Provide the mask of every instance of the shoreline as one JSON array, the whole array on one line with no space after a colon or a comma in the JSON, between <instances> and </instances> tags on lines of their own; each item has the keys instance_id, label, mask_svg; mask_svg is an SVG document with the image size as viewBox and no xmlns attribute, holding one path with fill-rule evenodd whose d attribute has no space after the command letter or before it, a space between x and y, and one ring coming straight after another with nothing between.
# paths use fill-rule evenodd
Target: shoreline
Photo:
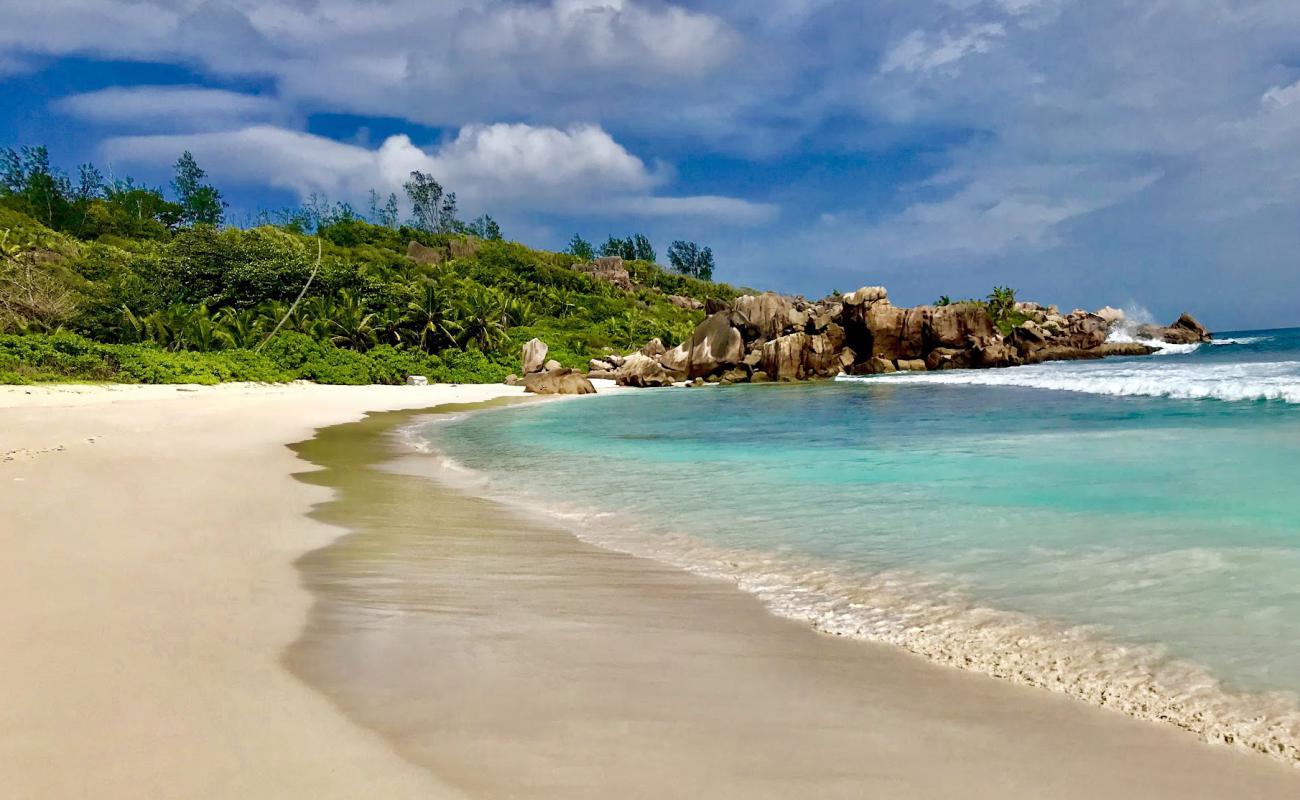
<instances>
[{"instance_id":1,"label":"shoreline","mask_svg":"<svg viewBox=\"0 0 1300 800\"><path fill-rule=\"evenodd\" d=\"M227 384L213 387L94 385L0 387L0 643L0 769L7 798L166 797L458 798L462 796L436 776L401 759L375 733L356 726L321 696L282 668L282 652L299 634L313 600L299 582L293 561L343 533L306 517L312 505L329 495L291 477L310 468L285 446L325 427L361 418L372 409L425 407L520 394L504 386L356 387Z\"/></svg>"},{"instance_id":2,"label":"shoreline","mask_svg":"<svg viewBox=\"0 0 1300 800\"><path fill-rule=\"evenodd\" d=\"M649 762L708 796L781 797L793 788L818 797L859 796L864 787L888 788L909 797L950 796L960 785L968 797L1099 797L1145 785L1144 797L1212 797L1231 791L1262 797L1288 797L1300 790L1300 773L1275 761L1200 741L1171 726L1134 719L1066 697L939 665L891 645L826 636L805 623L777 616L732 581L703 577L666 564L585 543L553 522L441 483L433 459L401 452L394 422L367 443L344 429L327 430L299 448L325 468L310 477L336 487L336 499L316 509L321 518L354 531L303 560L304 579L319 601L289 663L361 724L381 731L408 760L425 765L477 797L659 796L683 784L659 784ZM581 749L580 763L600 765L601 784L588 784L566 759ZM331 438L347 441L347 473L330 464ZM392 662L363 663L362 655L383 649Z\"/></svg>"}]
</instances>

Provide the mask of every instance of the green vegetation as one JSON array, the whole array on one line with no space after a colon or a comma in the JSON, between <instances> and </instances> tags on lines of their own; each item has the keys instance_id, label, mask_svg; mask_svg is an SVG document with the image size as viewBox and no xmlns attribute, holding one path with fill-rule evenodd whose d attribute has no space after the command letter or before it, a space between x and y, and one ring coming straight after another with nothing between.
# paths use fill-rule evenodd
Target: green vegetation
<instances>
[{"instance_id":1,"label":"green vegetation","mask_svg":"<svg viewBox=\"0 0 1300 800\"><path fill-rule=\"evenodd\" d=\"M1016 290L1009 287L999 286L994 288L984 300L972 299L954 301L947 295L941 295L933 304L938 307L961 304L977 304L984 305L998 330L1004 336L1009 335L1013 329L1027 321L1029 317L1016 308Z\"/></svg>"},{"instance_id":2,"label":"green vegetation","mask_svg":"<svg viewBox=\"0 0 1300 800\"><path fill-rule=\"evenodd\" d=\"M654 264L651 243L639 233L617 242L636 288L627 292L574 268L590 245L576 235L570 253L549 253L504 240L498 224L488 215L466 224L457 219L455 197L430 176L414 172L406 187L413 218L400 224L397 196L371 193L369 216L314 195L301 207L264 215L253 228L220 227L226 204L188 152L177 161L172 200L156 189L125 181L106 182L91 164L80 168L75 182L52 167L44 147L0 151L0 382L63 380L207 383L230 380L278 381L304 379L332 383L395 383L414 373L439 381L496 382L518 367L518 347L530 337L541 337L562 365L579 367L592 357L637 346L656 335L670 346L688 336L704 314L672 306L666 295L730 299L737 290L711 281L712 254L707 249L709 270L669 271ZM428 264L405 255L412 240L443 255Z\"/></svg>"}]
</instances>

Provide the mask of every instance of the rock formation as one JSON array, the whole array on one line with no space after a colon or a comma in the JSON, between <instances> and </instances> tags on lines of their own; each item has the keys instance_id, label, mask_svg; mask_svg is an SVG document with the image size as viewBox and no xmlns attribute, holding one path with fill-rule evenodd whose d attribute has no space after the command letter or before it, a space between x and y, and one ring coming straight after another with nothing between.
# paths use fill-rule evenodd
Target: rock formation
<instances>
[{"instance_id":1,"label":"rock formation","mask_svg":"<svg viewBox=\"0 0 1300 800\"><path fill-rule=\"evenodd\" d=\"M597 392L587 377L575 370L563 367L526 375L522 380L525 392L539 394L563 394L570 395L593 394Z\"/></svg>"},{"instance_id":2,"label":"rock formation","mask_svg":"<svg viewBox=\"0 0 1300 800\"><path fill-rule=\"evenodd\" d=\"M542 371L545 365L548 347L544 342L537 338L533 338L524 344L522 350L522 366L525 376Z\"/></svg>"},{"instance_id":3,"label":"rock formation","mask_svg":"<svg viewBox=\"0 0 1300 800\"><path fill-rule=\"evenodd\" d=\"M630 275L624 266L623 259L617 256L610 256L596 258L589 262L576 264L574 268L591 276L596 279L610 283L625 291L630 291L633 287Z\"/></svg>"},{"instance_id":4,"label":"rock formation","mask_svg":"<svg viewBox=\"0 0 1300 800\"><path fill-rule=\"evenodd\" d=\"M612 354L589 360L589 377L613 379L620 385L639 387L803 380L833 377L842 373L868 375L905 371L999 368L1052 361L1150 355L1157 348L1138 342L1109 339L1126 324L1124 312L1108 306L1091 313L1080 308L1063 315L1057 307L1021 302L997 324L985 303L970 301L937 306L895 307L882 286L867 286L847 294L814 301L768 293L742 296L727 304L713 299L706 304L709 314L683 342L669 349L657 338L627 356ZM524 384L534 391L580 389L556 362L546 362L546 345L535 339L524 346ZM1209 341L1210 333L1188 313L1168 327L1147 326L1138 329L1138 336L1173 343ZM592 261L590 266L606 271L622 267L619 258Z\"/></svg>"}]
</instances>

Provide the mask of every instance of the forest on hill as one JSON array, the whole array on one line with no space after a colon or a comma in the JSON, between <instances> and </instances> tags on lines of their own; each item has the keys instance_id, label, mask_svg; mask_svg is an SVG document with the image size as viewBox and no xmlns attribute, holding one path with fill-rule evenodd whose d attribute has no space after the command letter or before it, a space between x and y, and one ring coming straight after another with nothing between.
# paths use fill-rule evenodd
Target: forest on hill
<instances>
[{"instance_id":1,"label":"forest on hill","mask_svg":"<svg viewBox=\"0 0 1300 800\"><path fill-rule=\"evenodd\" d=\"M680 240L668 246L669 269L656 263L656 251L645 235L611 236L597 247L576 234L566 253L541 251L507 239L490 215L466 223L457 217L456 197L429 175L412 172L404 201L372 192L368 210L312 196L299 207L261 213L245 227L227 224L223 196L188 152L179 157L169 192L125 179L108 180L92 165L83 165L73 177L52 166L44 147L0 150L0 383L75 380L165 383L310 380L328 383L396 383L415 373L443 382L495 382L518 369L519 345L536 336L550 344L550 356L566 366L581 367L591 358L632 349L657 336L669 347L690 336L708 301L733 299L738 290L712 281L714 258L709 248Z\"/></svg>"}]
</instances>

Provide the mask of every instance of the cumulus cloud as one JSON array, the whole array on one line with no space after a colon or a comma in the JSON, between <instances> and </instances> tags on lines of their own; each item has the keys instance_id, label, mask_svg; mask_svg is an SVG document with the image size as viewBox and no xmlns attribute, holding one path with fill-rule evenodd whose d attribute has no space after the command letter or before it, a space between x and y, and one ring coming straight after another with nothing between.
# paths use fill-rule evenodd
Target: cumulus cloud
<instances>
[{"instance_id":1,"label":"cumulus cloud","mask_svg":"<svg viewBox=\"0 0 1300 800\"><path fill-rule=\"evenodd\" d=\"M197 86L120 86L63 97L53 104L56 110L84 121L108 125L155 128L162 127L186 130L224 128L240 123L288 116L281 105L273 98Z\"/></svg>"},{"instance_id":2,"label":"cumulus cloud","mask_svg":"<svg viewBox=\"0 0 1300 800\"><path fill-rule=\"evenodd\" d=\"M721 17L672 4L641 0L554 0L542 3L519 0L395 0L383 3L340 0L288 3L265 0L132 0L88 0L34 4L23 0L0 0L0 62L29 55L82 55L104 58L181 63L217 77L254 77L274 80L279 95L308 112L322 110L398 117L428 125L455 127L499 118L565 124L603 107L626 120L656 120L662 116L644 103L666 83L674 94L731 61L741 40Z\"/></svg>"},{"instance_id":3,"label":"cumulus cloud","mask_svg":"<svg viewBox=\"0 0 1300 800\"><path fill-rule=\"evenodd\" d=\"M667 216L700 215L718 222L749 223L772 218L776 208L735 198L708 196L673 197L654 194L670 177L666 168L651 168L595 125L576 125L563 130L519 124L467 125L457 136L432 150L421 149L405 135L391 136L375 149L284 128L262 124L223 132L113 137L103 144L104 156L113 162L158 165L170 164L182 150L190 150L219 180L275 186L305 196L313 192L356 202L367 196L370 189L399 193L413 169L432 174L470 208L492 211Z\"/></svg>"}]
</instances>

